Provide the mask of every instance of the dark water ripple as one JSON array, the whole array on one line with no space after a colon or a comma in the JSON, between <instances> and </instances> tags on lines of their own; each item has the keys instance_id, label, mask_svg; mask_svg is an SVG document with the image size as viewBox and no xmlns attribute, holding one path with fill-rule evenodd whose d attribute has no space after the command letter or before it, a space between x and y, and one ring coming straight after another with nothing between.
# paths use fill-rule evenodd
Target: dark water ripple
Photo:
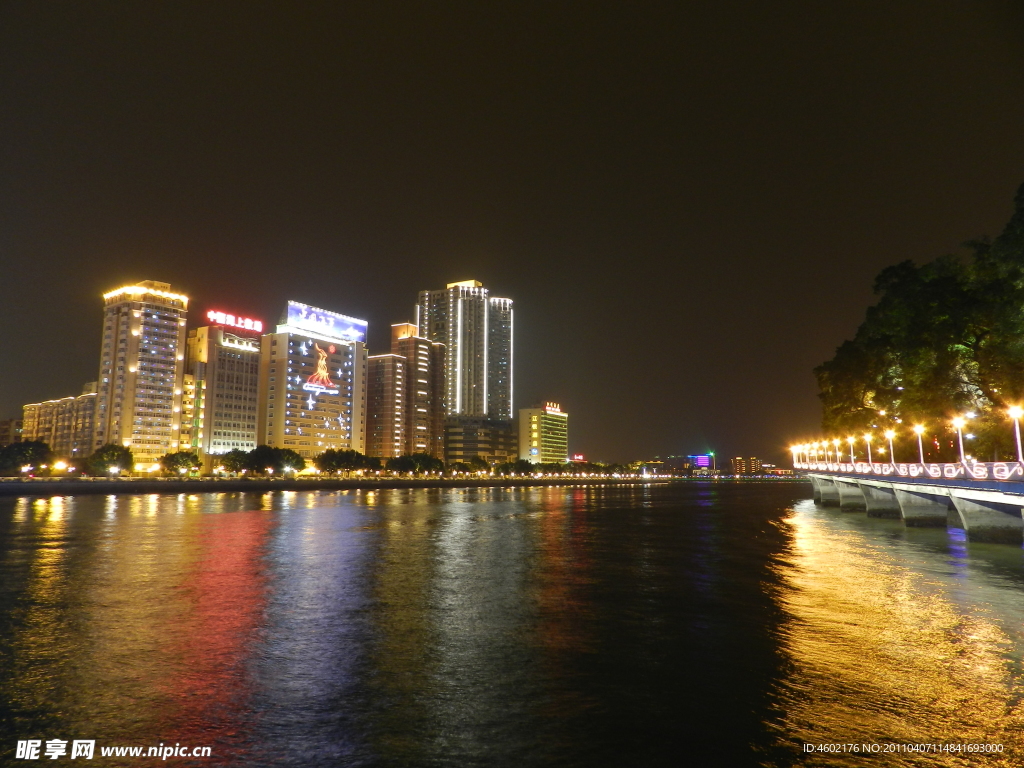
<instances>
[{"instance_id":1,"label":"dark water ripple","mask_svg":"<svg viewBox=\"0 0 1024 768\"><path fill-rule=\"evenodd\" d=\"M173 765L327 766L976 765L1018 765L1024 739L1021 662L1024 657L1024 570L1021 549L967 543L957 531L922 530L812 506L802 484L690 483L654 486L105 497L0 499L0 762L12 758L16 739L96 739L99 745L208 744L212 759L168 758ZM1002 755L806 755L803 742L968 741L1004 744ZM100 759L94 765L152 765L154 760Z\"/></svg>"}]
</instances>

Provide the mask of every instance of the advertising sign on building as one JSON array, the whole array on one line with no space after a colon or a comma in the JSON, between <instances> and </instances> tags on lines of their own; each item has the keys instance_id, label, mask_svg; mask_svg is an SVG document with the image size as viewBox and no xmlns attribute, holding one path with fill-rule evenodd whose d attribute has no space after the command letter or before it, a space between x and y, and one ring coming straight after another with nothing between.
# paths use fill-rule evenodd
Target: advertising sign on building
<instances>
[{"instance_id":1,"label":"advertising sign on building","mask_svg":"<svg viewBox=\"0 0 1024 768\"><path fill-rule=\"evenodd\" d=\"M286 324L293 329L307 332L312 336L327 339L352 342L366 342L367 321L292 301L288 301Z\"/></svg>"}]
</instances>

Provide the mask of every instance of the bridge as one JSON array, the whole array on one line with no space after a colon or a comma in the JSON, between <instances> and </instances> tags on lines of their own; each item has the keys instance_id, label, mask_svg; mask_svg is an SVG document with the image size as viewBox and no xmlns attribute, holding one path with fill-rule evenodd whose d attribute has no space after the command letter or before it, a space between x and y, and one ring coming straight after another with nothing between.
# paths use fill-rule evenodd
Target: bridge
<instances>
[{"instance_id":1,"label":"bridge","mask_svg":"<svg viewBox=\"0 0 1024 768\"><path fill-rule=\"evenodd\" d=\"M812 481L815 503L852 511L865 511L869 517L900 519L909 527L954 527L964 529L969 541L1024 544L1024 462L1010 462L906 463L794 461L794 468Z\"/></svg>"}]
</instances>

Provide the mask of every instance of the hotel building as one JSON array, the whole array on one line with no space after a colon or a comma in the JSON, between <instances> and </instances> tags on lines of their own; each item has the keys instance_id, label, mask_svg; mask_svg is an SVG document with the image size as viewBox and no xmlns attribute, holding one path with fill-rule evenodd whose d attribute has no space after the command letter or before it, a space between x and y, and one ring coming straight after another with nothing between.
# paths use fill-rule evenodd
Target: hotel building
<instances>
[{"instance_id":1,"label":"hotel building","mask_svg":"<svg viewBox=\"0 0 1024 768\"><path fill-rule=\"evenodd\" d=\"M80 458L90 454L94 429L94 420L97 382L90 382L84 386L82 394L23 406L23 422L22 440L46 443L57 456L67 458Z\"/></svg>"},{"instance_id":2,"label":"hotel building","mask_svg":"<svg viewBox=\"0 0 1024 768\"><path fill-rule=\"evenodd\" d=\"M468 416L504 420L512 420L513 376L513 312L511 299L490 297L488 289L475 279L447 284L446 289L420 292L417 307L417 326L426 339L445 344L445 407L448 416Z\"/></svg>"},{"instance_id":3,"label":"hotel building","mask_svg":"<svg viewBox=\"0 0 1024 768\"><path fill-rule=\"evenodd\" d=\"M144 280L138 284L122 287L104 295L105 302L101 360L99 374L93 449L108 443L123 445L131 450L138 464L152 465L163 455L179 449L182 388L181 384L184 368L188 297L172 292L170 284Z\"/></svg>"},{"instance_id":4,"label":"hotel building","mask_svg":"<svg viewBox=\"0 0 1024 768\"><path fill-rule=\"evenodd\" d=\"M562 411L558 403L549 402L542 406L519 410L519 458L536 463L558 463L563 464L568 461L568 414Z\"/></svg>"},{"instance_id":5,"label":"hotel building","mask_svg":"<svg viewBox=\"0 0 1024 768\"><path fill-rule=\"evenodd\" d=\"M234 450L252 451L257 445L260 373L260 357L262 322L210 310L206 315L212 324L189 331L187 345L187 372L183 388L182 444L205 455L218 455Z\"/></svg>"},{"instance_id":6,"label":"hotel building","mask_svg":"<svg viewBox=\"0 0 1024 768\"><path fill-rule=\"evenodd\" d=\"M295 302L289 302L284 316L275 333L266 334L261 338L259 400L257 418L257 442L294 450L306 458L311 458L328 449L350 449L365 453L367 363L365 344L367 321Z\"/></svg>"}]
</instances>

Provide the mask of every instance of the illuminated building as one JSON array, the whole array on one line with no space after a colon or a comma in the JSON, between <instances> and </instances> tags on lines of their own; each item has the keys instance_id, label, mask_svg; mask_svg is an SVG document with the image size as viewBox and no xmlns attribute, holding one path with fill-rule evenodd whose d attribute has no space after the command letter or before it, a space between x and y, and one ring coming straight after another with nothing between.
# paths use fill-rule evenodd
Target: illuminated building
<instances>
[{"instance_id":1,"label":"illuminated building","mask_svg":"<svg viewBox=\"0 0 1024 768\"><path fill-rule=\"evenodd\" d=\"M90 454L93 434L96 393L96 382L91 382L83 387L83 394L23 406L23 414L21 440L46 443L57 456L68 458L84 457Z\"/></svg>"},{"instance_id":2,"label":"illuminated building","mask_svg":"<svg viewBox=\"0 0 1024 768\"><path fill-rule=\"evenodd\" d=\"M558 403L549 402L545 405L519 410L519 458L536 463L568 463L568 414L562 411Z\"/></svg>"},{"instance_id":3,"label":"illuminated building","mask_svg":"<svg viewBox=\"0 0 1024 768\"><path fill-rule=\"evenodd\" d=\"M738 457L732 458L733 474L738 475L750 475L759 474L762 467L762 463L760 459L753 457L748 458Z\"/></svg>"},{"instance_id":4,"label":"illuminated building","mask_svg":"<svg viewBox=\"0 0 1024 768\"><path fill-rule=\"evenodd\" d=\"M154 281L145 281L114 290L104 295L105 306L93 449L111 442L130 448L138 463L152 464L164 454L178 450L180 435L181 384L184 367L188 297L171 292L170 284Z\"/></svg>"},{"instance_id":5,"label":"illuminated building","mask_svg":"<svg viewBox=\"0 0 1024 768\"><path fill-rule=\"evenodd\" d=\"M445 426L445 462L449 464L456 462L467 463L474 457L482 458L490 464L514 462L517 457L517 444L516 435L511 421L467 416L448 417Z\"/></svg>"},{"instance_id":6,"label":"illuminated building","mask_svg":"<svg viewBox=\"0 0 1024 768\"><path fill-rule=\"evenodd\" d=\"M445 344L445 408L448 416L466 416L505 420L512 420L513 384L513 311L511 299L489 297L489 291L476 280L449 283L444 290L420 291L417 309L417 326L425 338Z\"/></svg>"},{"instance_id":7,"label":"illuminated building","mask_svg":"<svg viewBox=\"0 0 1024 768\"><path fill-rule=\"evenodd\" d=\"M257 446L260 372L260 352L263 322L210 310L205 317L213 324L191 330L188 335L187 372L183 393L182 444L205 455L220 455L236 449L249 452ZM189 408L189 375L193 378L191 397L193 405Z\"/></svg>"},{"instance_id":8,"label":"illuminated building","mask_svg":"<svg viewBox=\"0 0 1024 768\"><path fill-rule=\"evenodd\" d=\"M425 453L439 459L444 458L444 442L445 406L444 401L445 379L445 345L420 336L418 326L410 323L392 324L391 353L405 358L407 362L405 409L405 439L404 454Z\"/></svg>"},{"instance_id":9,"label":"illuminated building","mask_svg":"<svg viewBox=\"0 0 1024 768\"><path fill-rule=\"evenodd\" d=\"M405 401L407 389L407 362L405 357L393 354L369 356L367 363L367 377L366 456L388 458L404 455L406 438Z\"/></svg>"},{"instance_id":10,"label":"illuminated building","mask_svg":"<svg viewBox=\"0 0 1024 768\"><path fill-rule=\"evenodd\" d=\"M294 450L306 458L312 458L328 449L350 449L365 453L367 355L365 345L367 321L290 301L285 314L275 333L266 334L261 338L259 400L257 416L257 442Z\"/></svg>"},{"instance_id":11,"label":"illuminated building","mask_svg":"<svg viewBox=\"0 0 1024 768\"><path fill-rule=\"evenodd\" d=\"M0 420L0 447L4 447L11 444L21 442L23 429L23 419L8 419L4 420Z\"/></svg>"},{"instance_id":12,"label":"illuminated building","mask_svg":"<svg viewBox=\"0 0 1024 768\"><path fill-rule=\"evenodd\" d=\"M689 461L691 473L695 476L713 476L718 474L714 452L709 454L690 455L686 456Z\"/></svg>"}]
</instances>

